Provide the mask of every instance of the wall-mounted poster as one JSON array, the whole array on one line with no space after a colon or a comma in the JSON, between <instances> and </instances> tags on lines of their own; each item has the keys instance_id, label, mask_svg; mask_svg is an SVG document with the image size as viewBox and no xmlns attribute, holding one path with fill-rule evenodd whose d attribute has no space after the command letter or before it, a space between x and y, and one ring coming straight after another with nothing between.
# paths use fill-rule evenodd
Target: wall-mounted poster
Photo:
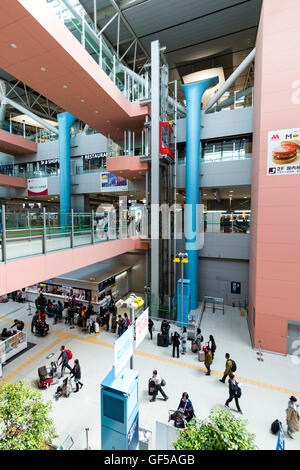
<instances>
[{"instance_id":1,"label":"wall-mounted poster","mask_svg":"<svg viewBox=\"0 0 300 470\"><path fill-rule=\"evenodd\" d=\"M268 154L267 175L281 175L300 174L300 127L295 129L291 129L275 131L270 131L268 134Z\"/></svg>"},{"instance_id":2,"label":"wall-mounted poster","mask_svg":"<svg viewBox=\"0 0 300 470\"><path fill-rule=\"evenodd\" d=\"M104 192L112 192L127 191L128 189L128 180L122 177L120 177L108 172L101 172L100 177L101 191Z\"/></svg>"},{"instance_id":3,"label":"wall-mounted poster","mask_svg":"<svg viewBox=\"0 0 300 470\"><path fill-rule=\"evenodd\" d=\"M29 179L27 180L27 184L28 196L35 196L48 195L48 179L46 178L35 178L33 179Z\"/></svg>"}]
</instances>

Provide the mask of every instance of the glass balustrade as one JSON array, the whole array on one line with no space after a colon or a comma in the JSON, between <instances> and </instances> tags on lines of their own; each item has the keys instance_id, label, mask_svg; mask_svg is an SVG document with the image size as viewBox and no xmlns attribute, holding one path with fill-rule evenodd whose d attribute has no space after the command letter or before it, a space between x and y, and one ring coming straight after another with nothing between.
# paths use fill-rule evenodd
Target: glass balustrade
<instances>
[{"instance_id":1,"label":"glass balustrade","mask_svg":"<svg viewBox=\"0 0 300 470\"><path fill-rule=\"evenodd\" d=\"M204 229L206 233L224 233L249 234L250 232L251 211L237 211L229 213L224 211L209 211L204 213Z\"/></svg>"}]
</instances>

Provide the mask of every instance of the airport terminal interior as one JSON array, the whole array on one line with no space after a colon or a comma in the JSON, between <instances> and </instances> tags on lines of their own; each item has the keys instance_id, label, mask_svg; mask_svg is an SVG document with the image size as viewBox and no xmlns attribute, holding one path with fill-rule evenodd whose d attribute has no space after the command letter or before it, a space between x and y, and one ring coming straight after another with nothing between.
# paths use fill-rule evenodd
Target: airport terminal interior
<instances>
[{"instance_id":1,"label":"airport terminal interior","mask_svg":"<svg viewBox=\"0 0 300 470\"><path fill-rule=\"evenodd\" d=\"M48 412L56 431L43 448L66 450L173 450L177 437L187 434L197 420L207 420L212 409L217 409L230 419L246 420L246 430L254 435L258 450L300 450L298 403L300 399L298 376L300 363L300 247L298 213L300 206L300 134L299 25L300 0L35 0L1 0L0 9L0 449L31 449L17 425L5 432L4 403L5 386L20 384L39 394L39 403L50 403ZM187 392L190 402L180 401Z\"/></svg>"}]
</instances>

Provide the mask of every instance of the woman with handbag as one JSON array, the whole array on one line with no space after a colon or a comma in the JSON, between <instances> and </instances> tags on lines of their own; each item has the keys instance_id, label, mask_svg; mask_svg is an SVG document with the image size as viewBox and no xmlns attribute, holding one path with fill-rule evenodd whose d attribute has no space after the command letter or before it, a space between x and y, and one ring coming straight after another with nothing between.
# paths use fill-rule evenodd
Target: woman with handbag
<instances>
[{"instance_id":1,"label":"woman with handbag","mask_svg":"<svg viewBox=\"0 0 300 470\"><path fill-rule=\"evenodd\" d=\"M188 422L194 417L194 409L191 401L187 392L183 392L182 397L181 399L178 407L177 410L182 412L183 413L184 413L187 423Z\"/></svg>"}]
</instances>

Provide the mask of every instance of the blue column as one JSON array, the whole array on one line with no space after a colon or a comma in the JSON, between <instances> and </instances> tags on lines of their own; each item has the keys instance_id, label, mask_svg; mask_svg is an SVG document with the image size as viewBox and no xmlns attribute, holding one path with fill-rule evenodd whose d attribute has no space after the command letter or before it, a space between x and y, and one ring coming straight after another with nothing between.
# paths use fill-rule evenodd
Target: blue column
<instances>
[{"instance_id":1,"label":"blue column","mask_svg":"<svg viewBox=\"0 0 300 470\"><path fill-rule=\"evenodd\" d=\"M200 138L201 104L203 93L209 88L217 85L219 81L217 77L180 86L185 93L187 110L186 127L186 202L185 213L186 217L185 222L186 251L188 255L189 262L186 266L185 278L191 279L191 309L196 309L198 306L198 252L199 254L197 227L197 206L199 202L200 157Z\"/></svg>"},{"instance_id":2,"label":"blue column","mask_svg":"<svg viewBox=\"0 0 300 470\"><path fill-rule=\"evenodd\" d=\"M60 226L62 227L66 225L67 221L66 214L71 212L71 176L70 153L70 129L76 118L68 112L57 115L58 120L59 132L59 152L60 174Z\"/></svg>"}]
</instances>

